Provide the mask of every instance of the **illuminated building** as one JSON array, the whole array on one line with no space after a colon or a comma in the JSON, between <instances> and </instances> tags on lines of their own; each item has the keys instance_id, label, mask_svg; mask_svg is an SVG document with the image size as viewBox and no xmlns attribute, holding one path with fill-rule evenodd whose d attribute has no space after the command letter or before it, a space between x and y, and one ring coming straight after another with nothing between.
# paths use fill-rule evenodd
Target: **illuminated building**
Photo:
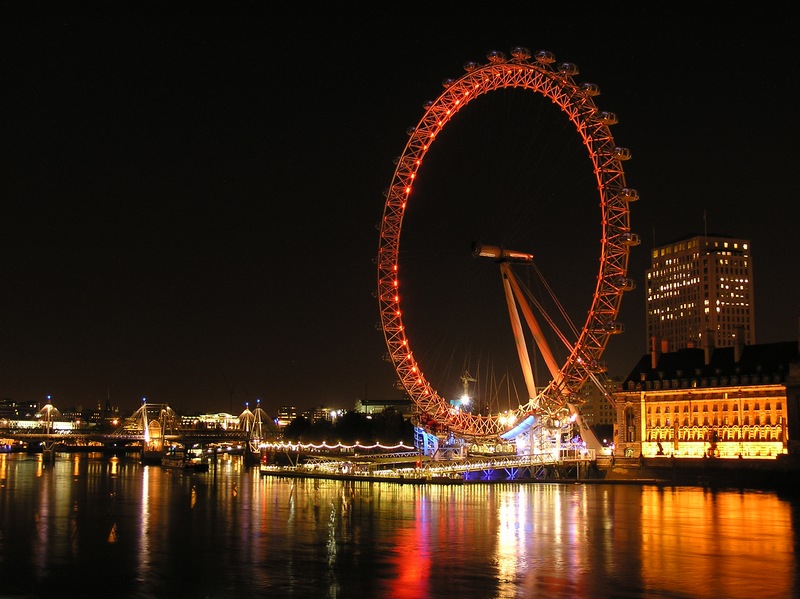
<instances>
[{"instance_id":1,"label":"illuminated building","mask_svg":"<svg viewBox=\"0 0 800 599\"><path fill-rule=\"evenodd\" d=\"M661 345L663 351L687 347L701 347L710 351L715 347L749 346L755 343L753 292L753 271L749 241L720 235L688 236L651 251L651 268L646 272L647 284L647 333L652 343Z\"/></svg>"},{"instance_id":2,"label":"illuminated building","mask_svg":"<svg viewBox=\"0 0 800 599\"><path fill-rule=\"evenodd\" d=\"M798 358L798 342L777 343L715 349L710 353L700 348L683 348L671 353L653 353L642 358L614 395L616 404L615 441L617 455L631 457L653 457L657 456L739 458L775 458L784 454L800 454L800 362Z\"/></svg>"},{"instance_id":3,"label":"illuminated building","mask_svg":"<svg viewBox=\"0 0 800 599\"><path fill-rule=\"evenodd\" d=\"M580 412L583 419L584 423L591 427L597 435L599 430L611 429L615 419L614 405L608 400L607 395L613 395L614 391L619 388L622 379L616 376L605 381L606 390L601 390L599 386L591 381L587 382L582 389L582 398L583 402L580 406Z\"/></svg>"},{"instance_id":4,"label":"illuminated building","mask_svg":"<svg viewBox=\"0 0 800 599\"><path fill-rule=\"evenodd\" d=\"M16 402L9 398L0 399L0 419L16 420L20 418L20 407ZM35 405L33 411L35 414Z\"/></svg>"},{"instance_id":5,"label":"illuminated building","mask_svg":"<svg viewBox=\"0 0 800 599\"><path fill-rule=\"evenodd\" d=\"M219 413L193 414L180 416L180 422L179 426L183 428L198 428L213 429L234 430L239 428L239 417L228 413L221 412Z\"/></svg>"},{"instance_id":6,"label":"illuminated building","mask_svg":"<svg viewBox=\"0 0 800 599\"><path fill-rule=\"evenodd\" d=\"M328 407L324 406L318 406L314 408L309 412L303 415L312 422L329 421L333 421L339 412L338 409Z\"/></svg>"},{"instance_id":7,"label":"illuminated building","mask_svg":"<svg viewBox=\"0 0 800 599\"><path fill-rule=\"evenodd\" d=\"M298 410L296 406L283 405L279 407L277 413L277 423L279 427L283 428L285 427L298 417Z\"/></svg>"},{"instance_id":8,"label":"illuminated building","mask_svg":"<svg viewBox=\"0 0 800 599\"><path fill-rule=\"evenodd\" d=\"M410 418L412 410L411 401L407 398L402 399L365 400L357 399L355 402L354 411L358 413L369 414L377 414L382 412L387 409L395 409L405 417Z\"/></svg>"}]
</instances>

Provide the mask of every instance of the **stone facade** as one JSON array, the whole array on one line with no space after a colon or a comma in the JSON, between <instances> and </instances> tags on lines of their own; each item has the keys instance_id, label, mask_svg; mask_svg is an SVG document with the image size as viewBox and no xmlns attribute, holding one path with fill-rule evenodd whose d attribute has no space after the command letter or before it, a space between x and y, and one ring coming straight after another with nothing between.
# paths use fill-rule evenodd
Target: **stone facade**
<instances>
[{"instance_id":1,"label":"stone facade","mask_svg":"<svg viewBox=\"0 0 800 599\"><path fill-rule=\"evenodd\" d=\"M747 346L737 356L734 348L718 348L711 354L702 350L689 348L666 354L644 356L614 395L616 410L614 435L616 456L645 458L661 456L680 458L712 457L729 458L776 458L781 455L800 455L800 366L797 342L781 343Z\"/></svg>"}]
</instances>

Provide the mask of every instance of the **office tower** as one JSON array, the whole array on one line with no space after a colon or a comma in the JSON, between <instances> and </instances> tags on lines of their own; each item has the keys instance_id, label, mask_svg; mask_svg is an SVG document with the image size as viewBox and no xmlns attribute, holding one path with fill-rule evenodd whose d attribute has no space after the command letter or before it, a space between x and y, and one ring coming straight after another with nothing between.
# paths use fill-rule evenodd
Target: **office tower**
<instances>
[{"instance_id":1,"label":"office tower","mask_svg":"<svg viewBox=\"0 0 800 599\"><path fill-rule=\"evenodd\" d=\"M651 267L647 272L647 332L654 352L665 352L687 347L710 349L717 347L741 347L755 343L753 288L753 271L749 241L721 235L693 235L653 249L651 255Z\"/></svg>"}]
</instances>

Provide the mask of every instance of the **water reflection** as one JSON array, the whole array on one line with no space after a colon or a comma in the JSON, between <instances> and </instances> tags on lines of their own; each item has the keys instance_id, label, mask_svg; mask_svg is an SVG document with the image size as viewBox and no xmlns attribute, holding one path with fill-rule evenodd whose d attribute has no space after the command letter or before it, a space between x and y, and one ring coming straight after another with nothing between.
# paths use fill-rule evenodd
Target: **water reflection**
<instances>
[{"instance_id":1,"label":"water reflection","mask_svg":"<svg viewBox=\"0 0 800 599\"><path fill-rule=\"evenodd\" d=\"M59 454L53 464L44 464L35 456L0 454L0 576L6 593L52 596L76 589L84 597L113 595L120 597L238 597L257 594L285 597L505 598L518 597L680 597L750 599L757 588L759 597L796 597L798 589L796 556L798 500L764 492L712 492L705 489L576 484L404 485L267 478L231 459L221 461L206 474L188 474L142 465L131 459Z\"/></svg>"}]
</instances>

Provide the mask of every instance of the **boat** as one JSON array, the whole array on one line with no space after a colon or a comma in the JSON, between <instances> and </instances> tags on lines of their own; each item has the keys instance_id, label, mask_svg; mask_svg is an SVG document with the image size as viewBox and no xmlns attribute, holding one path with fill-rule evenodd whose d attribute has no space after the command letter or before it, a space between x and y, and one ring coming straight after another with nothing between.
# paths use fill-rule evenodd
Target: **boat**
<instances>
[{"instance_id":1,"label":"boat","mask_svg":"<svg viewBox=\"0 0 800 599\"><path fill-rule=\"evenodd\" d=\"M2 439L0 442L0 454L7 453L16 453L25 451L27 448L27 443L20 441L12 439Z\"/></svg>"},{"instance_id":2,"label":"boat","mask_svg":"<svg viewBox=\"0 0 800 599\"><path fill-rule=\"evenodd\" d=\"M209 471L209 464L208 457L204 455L201 449L196 447L191 448L187 448L181 445L172 445L167 448L161 459L161 463L162 467L174 469L179 469L184 471L205 472Z\"/></svg>"}]
</instances>

